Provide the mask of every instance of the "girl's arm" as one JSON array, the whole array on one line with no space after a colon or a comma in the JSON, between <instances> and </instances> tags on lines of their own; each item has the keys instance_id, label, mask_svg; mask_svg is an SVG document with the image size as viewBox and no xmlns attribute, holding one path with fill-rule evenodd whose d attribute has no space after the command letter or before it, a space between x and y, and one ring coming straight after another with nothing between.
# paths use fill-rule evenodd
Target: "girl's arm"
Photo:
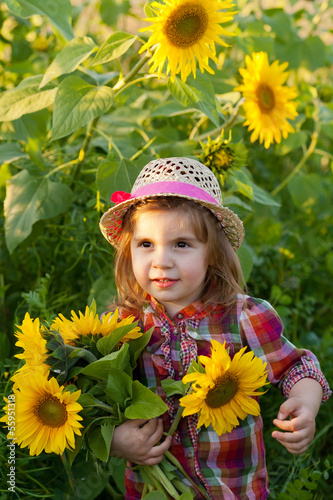
<instances>
[{"instance_id":1,"label":"girl's arm","mask_svg":"<svg viewBox=\"0 0 333 500\"><path fill-rule=\"evenodd\" d=\"M277 419L273 420L274 425L286 432L273 431L272 437L277 439L290 453L297 454L301 454L308 448L312 441L315 433L315 420L320 407L323 395L323 391L321 385L316 380L309 378L303 378L296 383L290 390L289 397L280 407Z\"/></svg>"},{"instance_id":2,"label":"girl's arm","mask_svg":"<svg viewBox=\"0 0 333 500\"><path fill-rule=\"evenodd\" d=\"M171 445L172 438L169 435L161 444L157 444L163 436L163 427L162 420L156 418L149 420L129 420L123 424L116 427L113 437L111 445L110 455L119 458L123 458L140 465L154 465L161 462L165 453Z\"/></svg>"}]
</instances>

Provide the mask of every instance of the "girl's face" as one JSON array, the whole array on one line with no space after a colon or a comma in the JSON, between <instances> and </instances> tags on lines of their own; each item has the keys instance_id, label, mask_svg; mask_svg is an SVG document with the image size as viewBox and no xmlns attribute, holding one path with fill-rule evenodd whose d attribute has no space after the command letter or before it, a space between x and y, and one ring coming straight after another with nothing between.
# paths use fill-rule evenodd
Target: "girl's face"
<instances>
[{"instance_id":1,"label":"girl's face","mask_svg":"<svg viewBox=\"0 0 333 500\"><path fill-rule=\"evenodd\" d=\"M164 306L169 316L173 317L176 313L201 297L203 292L208 265L208 257L207 244L199 241L193 231L186 222L186 215L178 210L150 210L139 215L134 227L131 243L131 250L132 266L135 278L143 290L152 296Z\"/></svg>"}]
</instances>

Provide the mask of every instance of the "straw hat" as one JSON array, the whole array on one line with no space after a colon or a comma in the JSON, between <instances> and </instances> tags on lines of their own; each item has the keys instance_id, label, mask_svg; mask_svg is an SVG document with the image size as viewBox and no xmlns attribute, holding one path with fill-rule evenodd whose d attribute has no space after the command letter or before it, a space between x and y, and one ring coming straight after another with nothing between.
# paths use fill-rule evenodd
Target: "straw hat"
<instances>
[{"instance_id":1,"label":"straw hat","mask_svg":"<svg viewBox=\"0 0 333 500\"><path fill-rule=\"evenodd\" d=\"M130 207L140 201L161 196L175 196L195 201L210 210L221 223L223 230L236 251L244 240L244 232L243 223L235 213L226 207L223 207L221 191L217 179L209 168L196 160L186 158L170 157L172 158L159 159L151 161L142 169L133 186L131 193L117 192L112 195L111 200L117 204L102 215L100 222L100 228L104 236L112 246L117 247L121 236L122 222L125 215Z\"/></svg>"}]
</instances>

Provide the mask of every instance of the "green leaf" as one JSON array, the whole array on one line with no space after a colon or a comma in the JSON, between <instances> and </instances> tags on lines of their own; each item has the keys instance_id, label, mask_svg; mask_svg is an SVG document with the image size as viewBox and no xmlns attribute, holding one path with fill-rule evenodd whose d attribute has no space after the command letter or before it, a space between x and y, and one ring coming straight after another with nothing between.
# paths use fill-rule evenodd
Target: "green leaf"
<instances>
[{"instance_id":1,"label":"green leaf","mask_svg":"<svg viewBox=\"0 0 333 500\"><path fill-rule=\"evenodd\" d=\"M93 40L89 37L77 37L69 42L57 55L51 64L46 70L39 88L43 87L52 80L64 74L71 73L86 59L94 52L97 48Z\"/></svg>"},{"instance_id":2,"label":"green leaf","mask_svg":"<svg viewBox=\"0 0 333 500\"><path fill-rule=\"evenodd\" d=\"M42 91L39 91L39 85L43 76L39 75L26 78L17 87L2 94L0 98L0 121L10 121L15 120L26 114L35 112L45 108L53 104L57 92L57 88L46 89Z\"/></svg>"},{"instance_id":3,"label":"green leaf","mask_svg":"<svg viewBox=\"0 0 333 500\"><path fill-rule=\"evenodd\" d=\"M105 392L108 397L112 403L109 404L119 403L121 407L125 407L125 400L132 397L132 378L128 374L121 370L117 369L111 369L109 372L107 386Z\"/></svg>"},{"instance_id":4,"label":"green leaf","mask_svg":"<svg viewBox=\"0 0 333 500\"><path fill-rule=\"evenodd\" d=\"M108 447L104 437L102 433L102 426L95 426L89 433L88 438L88 442L90 447L92 451L96 456L99 459L105 462L108 460L110 452L110 447Z\"/></svg>"},{"instance_id":5,"label":"green leaf","mask_svg":"<svg viewBox=\"0 0 333 500\"><path fill-rule=\"evenodd\" d=\"M132 404L124 411L126 418L133 419L149 419L157 417L161 415L167 411L168 407L159 396L143 385L139 381L135 380L132 385Z\"/></svg>"},{"instance_id":6,"label":"green leaf","mask_svg":"<svg viewBox=\"0 0 333 500\"><path fill-rule=\"evenodd\" d=\"M83 408L95 407L96 400L94 396L92 394L88 393L82 393L77 401Z\"/></svg>"},{"instance_id":7,"label":"green leaf","mask_svg":"<svg viewBox=\"0 0 333 500\"><path fill-rule=\"evenodd\" d=\"M231 172L230 177L237 187L240 193L256 202L264 205L280 207L280 203L276 202L274 198L270 194L260 187L255 184L246 173L242 170L235 170Z\"/></svg>"},{"instance_id":8,"label":"green leaf","mask_svg":"<svg viewBox=\"0 0 333 500\"><path fill-rule=\"evenodd\" d=\"M129 0L101 0L99 9L102 20L105 25L110 26L114 26L116 27L119 22L119 17L124 14L128 14L130 10L131 5Z\"/></svg>"},{"instance_id":9,"label":"green leaf","mask_svg":"<svg viewBox=\"0 0 333 500\"><path fill-rule=\"evenodd\" d=\"M253 200L254 197L253 192L253 188L249 184L242 182L237 179L234 180L234 181L239 193L243 195L251 200Z\"/></svg>"},{"instance_id":10,"label":"green leaf","mask_svg":"<svg viewBox=\"0 0 333 500\"><path fill-rule=\"evenodd\" d=\"M130 363L133 369L135 368L137 360L143 350L148 343L151 337L154 327L153 327L145 332L144 332L142 336L136 339L131 340L128 345L129 347Z\"/></svg>"},{"instance_id":11,"label":"green leaf","mask_svg":"<svg viewBox=\"0 0 333 500\"><path fill-rule=\"evenodd\" d=\"M179 101L168 101L155 107L152 111L150 116L153 117L158 117L162 116L162 117L183 115L184 114L191 112L192 111L188 109L178 102Z\"/></svg>"},{"instance_id":12,"label":"green leaf","mask_svg":"<svg viewBox=\"0 0 333 500\"><path fill-rule=\"evenodd\" d=\"M101 47L98 51L90 66L94 66L98 64L103 64L110 61L117 59L126 52L135 41L137 37L128 33L119 31L112 34L107 38Z\"/></svg>"},{"instance_id":13,"label":"green leaf","mask_svg":"<svg viewBox=\"0 0 333 500\"><path fill-rule=\"evenodd\" d=\"M70 467L71 467L74 461L74 460L78 454L80 452L83 439L83 436L75 435L75 446L74 450L68 449L66 449L66 455L67 455Z\"/></svg>"},{"instance_id":14,"label":"green leaf","mask_svg":"<svg viewBox=\"0 0 333 500\"><path fill-rule=\"evenodd\" d=\"M305 132L301 131L302 132L290 133L286 139L282 139L280 144L277 148L277 153L282 156L283 156L289 153L289 152L302 146L305 144L308 136Z\"/></svg>"},{"instance_id":15,"label":"green leaf","mask_svg":"<svg viewBox=\"0 0 333 500\"><path fill-rule=\"evenodd\" d=\"M310 36L305 37L302 41L302 61L303 65L307 67L310 71L314 71L319 68L325 65L326 55L327 51L327 47L323 41L317 36Z\"/></svg>"},{"instance_id":16,"label":"green leaf","mask_svg":"<svg viewBox=\"0 0 333 500\"><path fill-rule=\"evenodd\" d=\"M139 166L127 159L123 159L119 161L115 160L104 160L98 168L96 180L97 184L97 188L103 199L109 201L112 194L116 191L122 190L120 191L130 192L133 185L141 169Z\"/></svg>"},{"instance_id":17,"label":"green leaf","mask_svg":"<svg viewBox=\"0 0 333 500\"><path fill-rule=\"evenodd\" d=\"M113 93L112 89L106 86L97 87L89 84L79 77L73 75L64 79L60 85L57 92L54 104L54 108L52 134L51 140L58 139L72 133L92 120L108 111L113 101Z\"/></svg>"},{"instance_id":18,"label":"green leaf","mask_svg":"<svg viewBox=\"0 0 333 500\"><path fill-rule=\"evenodd\" d=\"M27 170L23 170L7 181L7 193L4 206L6 219L5 222L5 234L7 246L10 253L14 251L18 245L30 235L34 223L40 220L48 219L54 217L68 209L72 199L72 192L68 186L60 183L52 182L48 177L33 176Z\"/></svg>"},{"instance_id":19,"label":"green leaf","mask_svg":"<svg viewBox=\"0 0 333 500\"><path fill-rule=\"evenodd\" d=\"M110 453L111 444L115 427L115 425L110 422L107 422L101 426L101 434L104 440L107 451L108 452L105 461L106 462L108 461Z\"/></svg>"},{"instance_id":20,"label":"green leaf","mask_svg":"<svg viewBox=\"0 0 333 500\"><path fill-rule=\"evenodd\" d=\"M8 142L10 143L0 145L0 164L6 163L10 163L20 158L26 158L29 156L23 151L22 150L20 144L15 142Z\"/></svg>"},{"instance_id":21,"label":"green leaf","mask_svg":"<svg viewBox=\"0 0 333 500\"><path fill-rule=\"evenodd\" d=\"M185 83L180 78L176 77L173 83L169 78L168 88L172 95L182 104L186 107L192 107L201 111L217 126L219 126L219 119L214 90L212 83L208 76L204 74L197 73L196 79L189 77Z\"/></svg>"},{"instance_id":22,"label":"green leaf","mask_svg":"<svg viewBox=\"0 0 333 500\"><path fill-rule=\"evenodd\" d=\"M142 497L142 500L168 500L169 497L162 491L152 491Z\"/></svg>"},{"instance_id":23,"label":"green leaf","mask_svg":"<svg viewBox=\"0 0 333 500\"><path fill-rule=\"evenodd\" d=\"M203 365L202 365L200 361L195 361L197 360L193 359L188 369L187 374L189 374L194 372L205 373L205 369Z\"/></svg>"},{"instance_id":24,"label":"green leaf","mask_svg":"<svg viewBox=\"0 0 333 500\"><path fill-rule=\"evenodd\" d=\"M70 40L75 36L71 24L71 5L69 0L58 0L54 1L38 0L6 0L9 9L16 15L20 17L27 18L35 14L46 15L54 26L61 32L65 39Z\"/></svg>"},{"instance_id":25,"label":"green leaf","mask_svg":"<svg viewBox=\"0 0 333 500\"><path fill-rule=\"evenodd\" d=\"M150 18L156 17L157 14L156 13L151 6L156 0L147 0L144 6L144 11L147 17Z\"/></svg>"},{"instance_id":26,"label":"green leaf","mask_svg":"<svg viewBox=\"0 0 333 500\"><path fill-rule=\"evenodd\" d=\"M239 259L241 264L245 282L247 282L250 276L251 272L253 268L253 258L252 253L249 248L245 245L243 244L237 251L237 255Z\"/></svg>"},{"instance_id":27,"label":"green leaf","mask_svg":"<svg viewBox=\"0 0 333 500\"><path fill-rule=\"evenodd\" d=\"M292 199L294 205L300 208L305 211L311 211L313 207L317 202L320 197L325 198L326 195L321 176L317 174L313 173L314 174L297 174L289 181L288 185L288 189Z\"/></svg>"},{"instance_id":28,"label":"green leaf","mask_svg":"<svg viewBox=\"0 0 333 500\"><path fill-rule=\"evenodd\" d=\"M109 354L98 360L90 364L82 369L81 373L95 379L100 380L108 380L109 371L114 368L124 370L128 366L129 360L128 348L128 344L124 343L120 350L113 353Z\"/></svg>"},{"instance_id":29,"label":"green leaf","mask_svg":"<svg viewBox=\"0 0 333 500\"><path fill-rule=\"evenodd\" d=\"M167 396L169 397L173 395L179 395L179 394L183 396L186 394L189 384L185 384L180 380L181 381L177 381L170 379L163 379L161 383L164 390Z\"/></svg>"},{"instance_id":30,"label":"green leaf","mask_svg":"<svg viewBox=\"0 0 333 500\"><path fill-rule=\"evenodd\" d=\"M104 356L110 353L113 349L117 347L121 339L128 333L136 327L138 322L134 322L134 323L127 325L122 326L117 328L110 334L99 339L96 344L98 350Z\"/></svg>"}]
</instances>

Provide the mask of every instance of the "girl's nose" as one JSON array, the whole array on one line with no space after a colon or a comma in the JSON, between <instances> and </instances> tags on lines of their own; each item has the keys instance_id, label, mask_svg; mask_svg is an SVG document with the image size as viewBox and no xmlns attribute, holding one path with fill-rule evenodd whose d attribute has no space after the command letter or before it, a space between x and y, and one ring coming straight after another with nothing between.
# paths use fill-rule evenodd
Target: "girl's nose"
<instances>
[{"instance_id":1,"label":"girl's nose","mask_svg":"<svg viewBox=\"0 0 333 500\"><path fill-rule=\"evenodd\" d=\"M173 262L172 257L169 252L168 249L162 248L158 248L154 253L152 264L153 267L162 269L166 268L170 268L173 266Z\"/></svg>"}]
</instances>

